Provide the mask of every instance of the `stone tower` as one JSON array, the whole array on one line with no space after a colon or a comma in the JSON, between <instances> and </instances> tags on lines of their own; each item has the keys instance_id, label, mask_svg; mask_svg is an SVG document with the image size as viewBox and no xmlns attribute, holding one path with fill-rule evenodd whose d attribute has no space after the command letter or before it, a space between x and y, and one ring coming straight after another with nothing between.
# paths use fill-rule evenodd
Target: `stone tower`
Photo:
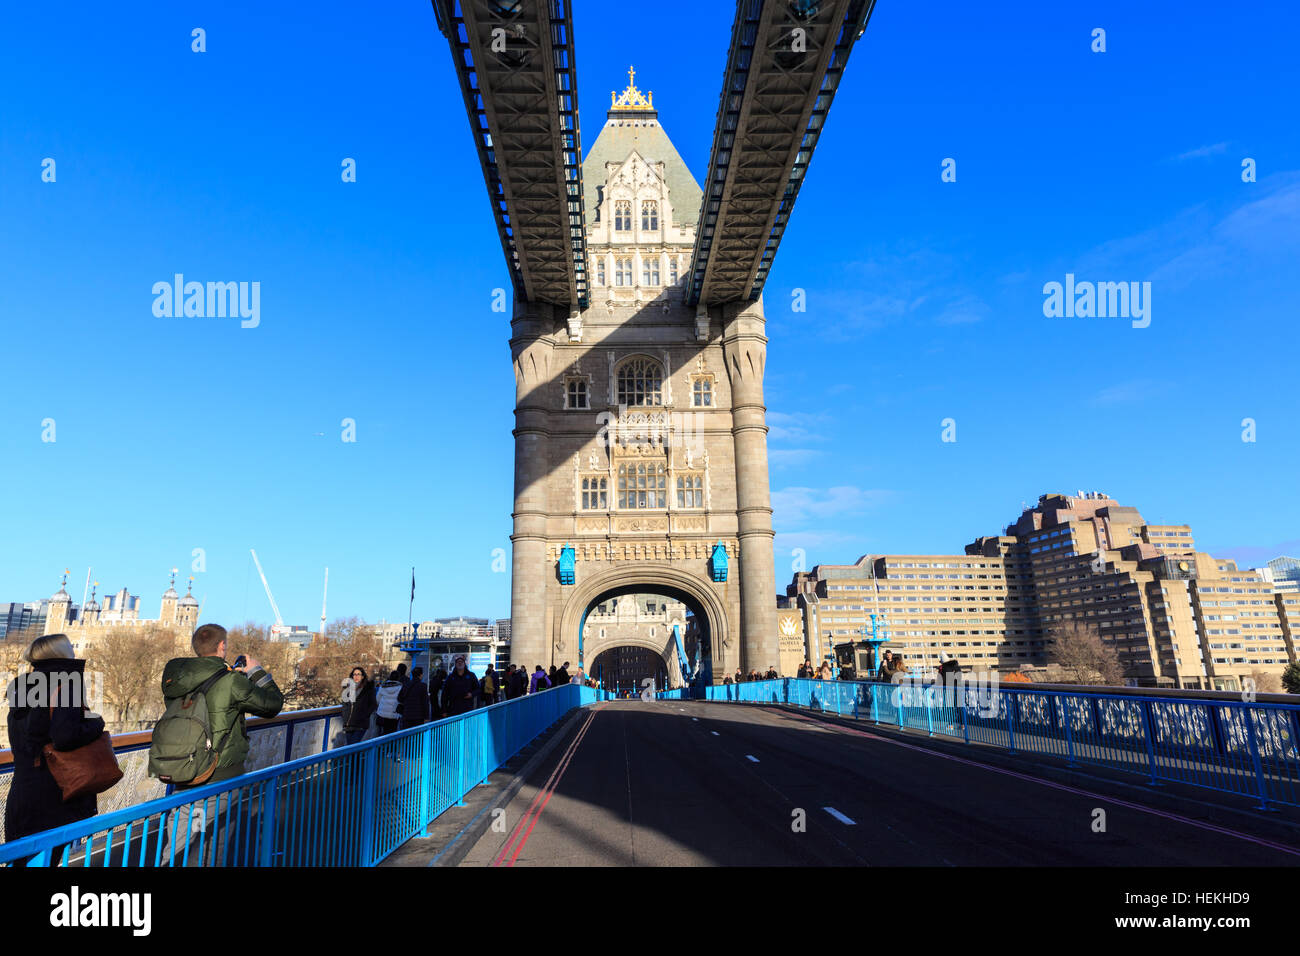
<instances>
[{"instance_id":1,"label":"stone tower","mask_svg":"<svg viewBox=\"0 0 1300 956\"><path fill-rule=\"evenodd\" d=\"M658 593L684 602L707 637L706 654L716 679L737 669L762 669L779 664L763 386L766 341L761 300L711 308L686 306L684 295L702 192L659 123L651 98L637 90L630 74L627 90L612 99L606 122L583 164L590 304L582 311L516 300L511 342L517 389L512 598L512 658L517 664L590 663L610 643L583 633L586 615L604 599L621 594Z\"/></svg>"},{"instance_id":2,"label":"stone tower","mask_svg":"<svg viewBox=\"0 0 1300 956\"><path fill-rule=\"evenodd\" d=\"M98 625L100 621L101 608L96 597L98 582L96 581L93 586L90 599L83 608L79 618L80 623L86 627L92 627Z\"/></svg>"},{"instance_id":3,"label":"stone tower","mask_svg":"<svg viewBox=\"0 0 1300 956\"><path fill-rule=\"evenodd\" d=\"M50 604L45 624L44 634L60 633L65 631L69 623L69 614L71 606L71 599L66 589L66 582L67 572L65 569L60 589L51 597Z\"/></svg>"},{"instance_id":4,"label":"stone tower","mask_svg":"<svg viewBox=\"0 0 1300 956\"><path fill-rule=\"evenodd\" d=\"M199 603L192 595L192 582L194 578L190 577L186 595L181 598L177 606L176 619L177 626L184 631L192 633L197 627L197 621L199 610Z\"/></svg>"},{"instance_id":5,"label":"stone tower","mask_svg":"<svg viewBox=\"0 0 1300 956\"><path fill-rule=\"evenodd\" d=\"M176 615L179 596L174 587L177 569L173 568L169 587L162 597L159 618L159 622L165 626L177 623Z\"/></svg>"}]
</instances>

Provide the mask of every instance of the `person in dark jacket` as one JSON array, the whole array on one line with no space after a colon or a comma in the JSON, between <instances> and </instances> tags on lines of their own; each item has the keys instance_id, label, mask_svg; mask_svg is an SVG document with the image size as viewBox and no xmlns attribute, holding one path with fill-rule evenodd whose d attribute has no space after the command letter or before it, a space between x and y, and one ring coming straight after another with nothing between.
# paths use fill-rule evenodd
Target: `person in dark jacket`
<instances>
[{"instance_id":1,"label":"person in dark jacket","mask_svg":"<svg viewBox=\"0 0 1300 956\"><path fill-rule=\"evenodd\" d=\"M362 667L358 666L352 670L350 681L353 685L351 702L345 701L343 722L346 744L350 745L360 742L368 730L377 705L374 684Z\"/></svg>"},{"instance_id":2,"label":"person in dark jacket","mask_svg":"<svg viewBox=\"0 0 1300 956\"><path fill-rule=\"evenodd\" d=\"M551 682L554 687L562 686L570 682L570 676L568 671L569 663L567 661L551 675Z\"/></svg>"},{"instance_id":3,"label":"person in dark jacket","mask_svg":"<svg viewBox=\"0 0 1300 956\"><path fill-rule=\"evenodd\" d=\"M417 667L412 670L406 686L399 692L398 699L401 710L399 729L417 726L426 722L429 717L429 702L428 689L423 680L423 668Z\"/></svg>"},{"instance_id":4,"label":"person in dark jacket","mask_svg":"<svg viewBox=\"0 0 1300 956\"><path fill-rule=\"evenodd\" d=\"M436 673L431 676L429 686L429 696L431 715L434 720L446 715L441 710L442 691L448 674L440 660Z\"/></svg>"},{"instance_id":5,"label":"person in dark jacket","mask_svg":"<svg viewBox=\"0 0 1300 956\"><path fill-rule=\"evenodd\" d=\"M511 665L512 669L507 682L508 692L508 698L515 699L523 696L527 693L528 677L522 665Z\"/></svg>"},{"instance_id":6,"label":"person in dark jacket","mask_svg":"<svg viewBox=\"0 0 1300 956\"><path fill-rule=\"evenodd\" d=\"M59 785L46 765L42 752L47 743L59 751L73 750L95 741L104 731L104 720L99 716L88 712L83 678L85 661L76 659L70 642L65 634L50 634L34 640L23 655L32 668L14 680L8 690L8 730L14 769L4 811L4 843L42 831L67 825L97 814L97 795L90 794L64 802ZM53 849L51 859L55 865L61 860L62 846Z\"/></svg>"},{"instance_id":7,"label":"person in dark jacket","mask_svg":"<svg viewBox=\"0 0 1300 956\"><path fill-rule=\"evenodd\" d=\"M466 668L466 662L464 656L456 656L453 670L447 677L443 685L442 698L442 709L445 716L453 716L473 710L480 691L480 684L476 676Z\"/></svg>"}]
</instances>

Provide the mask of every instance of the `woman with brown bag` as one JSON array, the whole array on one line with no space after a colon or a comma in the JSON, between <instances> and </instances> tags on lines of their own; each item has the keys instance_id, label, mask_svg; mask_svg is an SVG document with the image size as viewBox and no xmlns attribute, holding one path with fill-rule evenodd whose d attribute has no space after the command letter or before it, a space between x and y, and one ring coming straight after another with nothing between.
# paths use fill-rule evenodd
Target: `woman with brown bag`
<instances>
[{"instance_id":1,"label":"woman with brown bag","mask_svg":"<svg viewBox=\"0 0 1300 956\"><path fill-rule=\"evenodd\" d=\"M25 836L85 819L97 813L96 795L92 793L65 801L59 784L51 772L42 750L49 744L58 752L72 751L97 741L104 732L104 719L87 711L83 660L75 659L71 643L65 634L51 634L34 640L23 656L32 669L16 678L9 687L8 731L12 749L14 772L4 812L4 842L10 842ZM50 860L57 865L63 852L60 846Z\"/></svg>"}]
</instances>

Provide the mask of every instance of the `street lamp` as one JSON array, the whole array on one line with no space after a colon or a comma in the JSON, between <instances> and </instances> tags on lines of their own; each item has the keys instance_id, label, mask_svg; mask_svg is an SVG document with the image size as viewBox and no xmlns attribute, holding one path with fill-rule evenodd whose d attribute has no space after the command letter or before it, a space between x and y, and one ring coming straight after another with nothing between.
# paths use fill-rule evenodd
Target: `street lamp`
<instances>
[{"instance_id":1,"label":"street lamp","mask_svg":"<svg viewBox=\"0 0 1300 956\"><path fill-rule=\"evenodd\" d=\"M871 645L871 659L873 668L878 671L879 667L879 661L880 645L889 641L886 615L882 613L870 612L871 625L869 633L865 625L859 632L863 635L863 642Z\"/></svg>"}]
</instances>

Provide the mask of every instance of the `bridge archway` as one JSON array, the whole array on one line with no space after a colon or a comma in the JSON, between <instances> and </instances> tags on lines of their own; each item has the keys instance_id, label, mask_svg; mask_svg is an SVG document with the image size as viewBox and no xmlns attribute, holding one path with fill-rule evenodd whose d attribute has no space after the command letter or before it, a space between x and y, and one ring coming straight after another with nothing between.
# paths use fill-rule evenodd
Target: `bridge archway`
<instances>
[{"instance_id":1,"label":"bridge archway","mask_svg":"<svg viewBox=\"0 0 1300 956\"><path fill-rule=\"evenodd\" d=\"M701 647L702 668L706 671L724 658L724 644L730 632L726 605L713 588L689 573L670 567L610 568L577 585L565 604L559 623L556 648L562 655L570 648L585 668L602 652L618 646L642 646L664 656L671 672L677 670L675 645L670 628L663 638L613 636L606 638L582 636L592 609L611 599L638 594L660 595L682 602L694 617Z\"/></svg>"}]
</instances>

